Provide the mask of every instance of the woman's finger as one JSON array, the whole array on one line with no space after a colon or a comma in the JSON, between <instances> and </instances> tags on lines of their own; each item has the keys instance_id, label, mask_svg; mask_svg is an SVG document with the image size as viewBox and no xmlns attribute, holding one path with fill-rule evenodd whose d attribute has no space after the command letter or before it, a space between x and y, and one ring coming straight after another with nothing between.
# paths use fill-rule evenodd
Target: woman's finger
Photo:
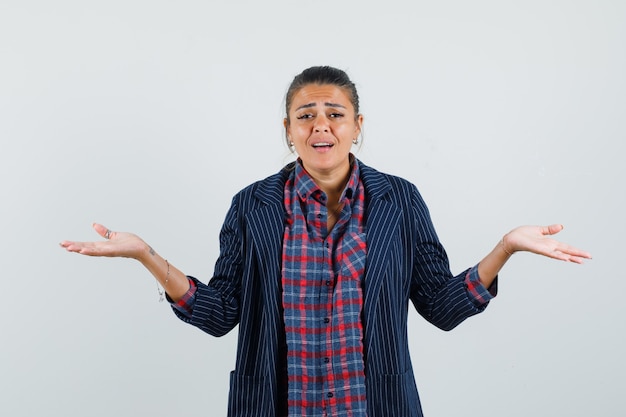
<instances>
[{"instance_id":1,"label":"woman's finger","mask_svg":"<svg viewBox=\"0 0 626 417\"><path fill-rule=\"evenodd\" d=\"M553 235L558 233L563 230L564 226L561 224L553 224L551 225L542 227L542 234L545 235Z\"/></svg>"},{"instance_id":2,"label":"woman's finger","mask_svg":"<svg viewBox=\"0 0 626 417\"><path fill-rule=\"evenodd\" d=\"M115 232L112 231L106 227L102 225L97 223L93 223L93 227L98 234L104 238L108 240L115 236Z\"/></svg>"}]
</instances>

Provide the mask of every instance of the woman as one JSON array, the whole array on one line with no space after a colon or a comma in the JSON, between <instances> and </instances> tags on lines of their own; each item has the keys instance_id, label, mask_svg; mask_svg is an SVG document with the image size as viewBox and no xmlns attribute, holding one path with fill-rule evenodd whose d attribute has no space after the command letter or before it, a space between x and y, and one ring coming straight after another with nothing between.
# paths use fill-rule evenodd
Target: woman
<instances>
[{"instance_id":1,"label":"woman","mask_svg":"<svg viewBox=\"0 0 626 417\"><path fill-rule=\"evenodd\" d=\"M235 369L231 374L228 416L422 416L409 353L407 334L407 307L409 299L424 318L444 330L452 329L466 318L483 311L495 292L497 273L514 252L527 251L578 264L591 255L550 238L562 229L562 225L518 227L507 234L482 261L455 277L450 271L447 256L437 237L427 209L415 186L403 179L378 172L359 161L349 152L360 136L363 121L356 88L343 71L329 67L311 67L295 77L287 93L284 123L288 144L299 158L276 174L255 183L235 195L220 234L221 249L213 277L207 285L173 267L135 234L114 232L96 223L93 228L107 240L96 242L61 242L66 250L92 256L120 256L138 259L162 285L179 318L213 335L220 336L240 325Z\"/></svg>"}]
</instances>

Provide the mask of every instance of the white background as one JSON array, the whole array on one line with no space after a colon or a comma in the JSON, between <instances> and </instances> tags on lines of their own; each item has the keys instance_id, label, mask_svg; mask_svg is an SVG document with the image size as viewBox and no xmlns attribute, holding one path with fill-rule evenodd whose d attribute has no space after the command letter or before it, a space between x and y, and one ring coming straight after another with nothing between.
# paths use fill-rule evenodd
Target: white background
<instances>
[{"instance_id":1,"label":"white background","mask_svg":"<svg viewBox=\"0 0 626 417\"><path fill-rule=\"evenodd\" d=\"M446 334L432 327L412 311L410 324L411 352L426 416L626 416L624 237L625 233L623 144L626 139L626 2L618 0L432 1L146 1L56 1L0 0L0 186L2 198L0 222L0 414L8 416L225 416L229 372L235 363L236 331L218 340L178 321L165 303L159 304L154 279L136 262L124 259L95 259L67 253L57 245L63 239L90 240L98 237L89 227L96 220L114 229L136 232L184 272L209 280L218 251L218 232L233 194L246 185L273 173L291 159L283 140L284 93L293 76L310 65L332 65L346 70L359 87L365 119L365 141L357 156L373 167L412 180L424 195L455 274L479 261L508 230L520 224L564 223L561 239L591 252L595 259L580 266L517 253L501 273L499 296L484 313Z\"/></svg>"}]
</instances>

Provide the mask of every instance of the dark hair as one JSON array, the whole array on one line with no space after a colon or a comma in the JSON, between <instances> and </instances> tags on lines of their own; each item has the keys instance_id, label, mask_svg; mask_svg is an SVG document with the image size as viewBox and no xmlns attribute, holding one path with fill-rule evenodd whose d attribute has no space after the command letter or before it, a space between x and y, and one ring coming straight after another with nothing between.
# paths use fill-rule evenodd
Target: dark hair
<instances>
[{"instance_id":1,"label":"dark hair","mask_svg":"<svg viewBox=\"0 0 626 417\"><path fill-rule=\"evenodd\" d=\"M295 77L290 85L286 94L285 103L287 124L289 121L289 110L294 96L299 90L308 85L314 84L321 85L333 85L343 89L347 93L354 108L355 118L359 115L359 99L355 84L350 79L344 71L330 66L315 66L306 69Z\"/></svg>"}]
</instances>

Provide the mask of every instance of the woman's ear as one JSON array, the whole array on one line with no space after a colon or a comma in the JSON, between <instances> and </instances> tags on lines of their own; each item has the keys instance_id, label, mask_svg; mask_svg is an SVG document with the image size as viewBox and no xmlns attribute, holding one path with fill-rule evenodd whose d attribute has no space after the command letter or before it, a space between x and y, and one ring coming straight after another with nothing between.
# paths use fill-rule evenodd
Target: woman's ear
<instances>
[{"instance_id":1,"label":"woman's ear","mask_svg":"<svg viewBox=\"0 0 626 417\"><path fill-rule=\"evenodd\" d=\"M357 116L357 120L356 135L354 136L358 136L361 133L363 121L364 119L362 114L358 114Z\"/></svg>"}]
</instances>

